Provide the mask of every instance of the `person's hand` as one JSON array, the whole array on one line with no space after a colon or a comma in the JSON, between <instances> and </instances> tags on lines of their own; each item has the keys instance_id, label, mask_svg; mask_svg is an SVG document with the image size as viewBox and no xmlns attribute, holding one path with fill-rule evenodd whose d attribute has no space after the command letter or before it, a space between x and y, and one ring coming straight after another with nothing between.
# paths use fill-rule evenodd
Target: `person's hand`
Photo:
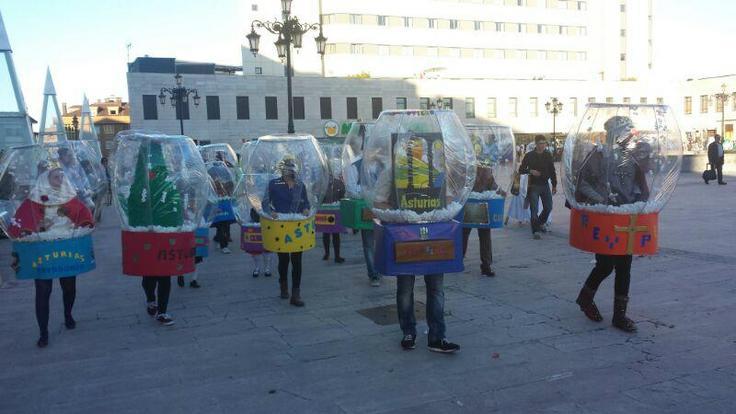
<instances>
[{"instance_id":1,"label":"person's hand","mask_svg":"<svg viewBox=\"0 0 736 414\"><path fill-rule=\"evenodd\" d=\"M557 193L557 188L558 187L554 186L552 188L552 193L553 195Z\"/></svg>"},{"instance_id":2,"label":"person's hand","mask_svg":"<svg viewBox=\"0 0 736 414\"><path fill-rule=\"evenodd\" d=\"M541 173L539 171L531 169L530 172L530 174L536 177L542 176L541 175Z\"/></svg>"}]
</instances>

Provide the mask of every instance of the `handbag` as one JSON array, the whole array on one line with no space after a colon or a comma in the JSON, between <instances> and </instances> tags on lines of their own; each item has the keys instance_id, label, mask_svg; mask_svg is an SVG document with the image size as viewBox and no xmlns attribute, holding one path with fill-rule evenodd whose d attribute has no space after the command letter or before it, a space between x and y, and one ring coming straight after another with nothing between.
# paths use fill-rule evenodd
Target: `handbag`
<instances>
[{"instance_id":1,"label":"handbag","mask_svg":"<svg viewBox=\"0 0 736 414\"><path fill-rule=\"evenodd\" d=\"M510 192L513 195L518 196L520 192L520 181L521 175L518 171L514 173L514 176Z\"/></svg>"},{"instance_id":2,"label":"handbag","mask_svg":"<svg viewBox=\"0 0 736 414\"><path fill-rule=\"evenodd\" d=\"M702 176L703 180L707 181L716 180L716 174L715 170L710 168L710 163L706 164L706 169L703 171Z\"/></svg>"}]
</instances>

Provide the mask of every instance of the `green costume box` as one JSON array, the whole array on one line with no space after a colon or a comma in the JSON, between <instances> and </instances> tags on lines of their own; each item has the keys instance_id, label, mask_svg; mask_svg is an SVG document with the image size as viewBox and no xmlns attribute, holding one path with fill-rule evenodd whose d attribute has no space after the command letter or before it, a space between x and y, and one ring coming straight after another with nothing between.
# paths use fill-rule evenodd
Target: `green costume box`
<instances>
[{"instance_id":1,"label":"green costume box","mask_svg":"<svg viewBox=\"0 0 736 414\"><path fill-rule=\"evenodd\" d=\"M361 199L342 199L340 202L340 212L342 225L349 228L359 230L373 230L373 215L365 200Z\"/></svg>"}]
</instances>

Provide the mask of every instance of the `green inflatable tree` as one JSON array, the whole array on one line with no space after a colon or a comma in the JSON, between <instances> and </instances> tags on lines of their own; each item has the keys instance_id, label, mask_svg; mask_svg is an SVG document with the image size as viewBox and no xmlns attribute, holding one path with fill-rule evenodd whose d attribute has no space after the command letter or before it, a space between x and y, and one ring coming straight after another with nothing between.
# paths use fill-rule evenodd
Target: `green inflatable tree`
<instances>
[{"instance_id":1,"label":"green inflatable tree","mask_svg":"<svg viewBox=\"0 0 736 414\"><path fill-rule=\"evenodd\" d=\"M137 160L136 169L128 201L128 219L130 227L147 226L177 227L183 224L183 216L181 195L173 182L167 180L169 175L163 155L161 144L156 142L152 142L147 146L141 146Z\"/></svg>"}]
</instances>

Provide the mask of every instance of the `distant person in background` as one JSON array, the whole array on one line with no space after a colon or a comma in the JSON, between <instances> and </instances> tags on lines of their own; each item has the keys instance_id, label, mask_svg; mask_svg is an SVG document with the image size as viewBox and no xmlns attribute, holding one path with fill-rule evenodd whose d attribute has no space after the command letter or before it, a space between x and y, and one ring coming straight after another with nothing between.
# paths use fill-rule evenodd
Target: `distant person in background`
<instances>
[{"instance_id":1,"label":"distant person in background","mask_svg":"<svg viewBox=\"0 0 736 414\"><path fill-rule=\"evenodd\" d=\"M541 239L541 233L545 233L549 230L546 224L553 208L553 201L552 196L557 192L557 178L552 155L546 150L547 146L546 138L542 135L535 136L534 150L528 152L524 157L519 170L520 174L529 174L529 179L527 193L527 197L531 211L531 226L534 239ZM539 215L539 203L541 197L543 209ZM550 191L550 180L552 187Z\"/></svg>"},{"instance_id":2,"label":"distant person in background","mask_svg":"<svg viewBox=\"0 0 736 414\"><path fill-rule=\"evenodd\" d=\"M724 162L724 151L721 136L716 134L712 143L708 147L708 159L710 164L711 170L716 172L717 177L717 181L719 185L726 185L727 183L723 181L723 176L722 169ZM705 178L705 183L709 185L709 180Z\"/></svg>"}]
</instances>

